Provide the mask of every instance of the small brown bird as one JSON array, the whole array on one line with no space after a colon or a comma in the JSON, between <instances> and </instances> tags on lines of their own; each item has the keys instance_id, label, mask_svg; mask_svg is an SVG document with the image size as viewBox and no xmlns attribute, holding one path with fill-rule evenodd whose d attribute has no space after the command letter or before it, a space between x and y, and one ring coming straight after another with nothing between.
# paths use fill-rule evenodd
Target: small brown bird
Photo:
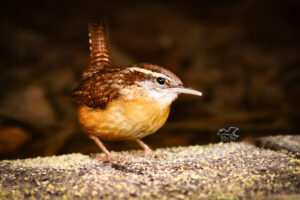
<instances>
[{"instance_id":1,"label":"small brown bird","mask_svg":"<svg viewBox=\"0 0 300 200\"><path fill-rule=\"evenodd\" d=\"M177 98L178 94L182 93L202 96L201 92L184 87L180 79L174 74L165 68L155 65L146 63L142 63L118 67L112 67L110 63L110 58L108 32L108 26L102 21L95 19L89 21L90 53L91 60L89 69L83 73L82 79L78 87L73 91L73 95L77 100L81 104L78 111L78 115L80 123L84 130L96 143L105 154L108 161L112 161L113 157L99 139L114 141L123 140L135 140L143 147L145 156L154 156L152 151L146 144L141 141L141 138L154 133L163 126L168 117L171 103Z\"/></svg>"}]
</instances>

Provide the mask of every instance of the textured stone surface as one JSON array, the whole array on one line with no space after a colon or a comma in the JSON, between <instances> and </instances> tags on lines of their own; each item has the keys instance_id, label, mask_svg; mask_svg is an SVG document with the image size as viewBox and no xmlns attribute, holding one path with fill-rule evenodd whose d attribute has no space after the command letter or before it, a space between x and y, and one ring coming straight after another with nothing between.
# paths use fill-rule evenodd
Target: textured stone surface
<instances>
[{"instance_id":1,"label":"textured stone surface","mask_svg":"<svg viewBox=\"0 0 300 200\"><path fill-rule=\"evenodd\" d=\"M275 150L286 150L296 155L298 159L299 157L300 159L300 135L290 135L286 136L280 135L279 136L275 136L263 137L257 139L256 142L257 146L258 146Z\"/></svg>"},{"instance_id":2,"label":"textured stone surface","mask_svg":"<svg viewBox=\"0 0 300 200\"><path fill-rule=\"evenodd\" d=\"M117 157L126 157L127 161L111 163L104 163L85 155L77 154L9 161L5 160L0 162L0 199L7 199L58 199L178 199L234 199L238 198L263 199L268 198L291 199L300 198L300 160L296 158L294 154L263 149L244 143L220 143L214 145L182 147L156 150L156 154L163 154L164 158L153 158L135 157L128 152L112 153Z\"/></svg>"}]
</instances>

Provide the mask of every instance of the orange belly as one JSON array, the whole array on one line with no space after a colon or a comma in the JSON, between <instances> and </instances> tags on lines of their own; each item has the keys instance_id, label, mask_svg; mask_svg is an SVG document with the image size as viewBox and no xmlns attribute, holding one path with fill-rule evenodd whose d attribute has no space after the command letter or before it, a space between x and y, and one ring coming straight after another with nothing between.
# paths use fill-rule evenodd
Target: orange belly
<instances>
[{"instance_id":1,"label":"orange belly","mask_svg":"<svg viewBox=\"0 0 300 200\"><path fill-rule=\"evenodd\" d=\"M128 140L140 138L144 137L153 133L157 131L166 121L168 117L170 109L170 106L160 105L157 101L150 99L141 97L129 100L127 99L119 98L109 103L104 110L97 108L91 108L84 105L80 106L78 113L79 120L85 132L89 134L93 135L105 140Z\"/></svg>"}]
</instances>

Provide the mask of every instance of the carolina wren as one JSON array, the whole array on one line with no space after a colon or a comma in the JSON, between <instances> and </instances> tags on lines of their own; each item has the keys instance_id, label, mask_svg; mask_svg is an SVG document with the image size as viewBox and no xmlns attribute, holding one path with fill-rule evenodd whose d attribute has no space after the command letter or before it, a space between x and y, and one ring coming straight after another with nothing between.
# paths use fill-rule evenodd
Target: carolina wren
<instances>
[{"instance_id":1,"label":"carolina wren","mask_svg":"<svg viewBox=\"0 0 300 200\"><path fill-rule=\"evenodd\" d=\"M91 60L89 69L83 73L82 79L78 87L73 91L73 95L80 104L78 112L79 121L83 129L96 143L105 154L108 161L112 161L114 159L99 139L115 141L120 140L135 140L143 147L145 156L154 156L153 152L146 144L141 141L141 138L154 133L163 126L168 117L171 103L177 98L178 94L182 93L202 96L201 92L184 87L181 81L175 74L164 68L156 65L145 63L134 64L129 66L113 67L110 63L110 57L108 35L108 26L102 21L94 19L89 21L90 53Z\"/></svg>"}]
</instances>

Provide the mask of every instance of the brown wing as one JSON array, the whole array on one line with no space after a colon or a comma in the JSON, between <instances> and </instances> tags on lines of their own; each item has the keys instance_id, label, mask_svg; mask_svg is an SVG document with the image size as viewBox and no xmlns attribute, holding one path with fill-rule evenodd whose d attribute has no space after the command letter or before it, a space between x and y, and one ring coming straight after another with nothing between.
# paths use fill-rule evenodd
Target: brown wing
<instances>
[{"instance_id":1,"label":"brown wing","mask_svg":"<svg viewBox=\"0 0 300 200\"><path fill-rule=\"evenodd\" d=\"M118 90L119 92L119 87L118 83L120 83L120 79L116 79L115 77L118 73L117 70L120 70L117 68L105 68L105 70L103 70L84 80L82 80L78 87L73 91L72 96L81 104L83 104L92 107L98 107L102 109L104 109L108 102L113 99L117 98L119 95ZM115 71L115 73L112 73L112 71Z\"/></svg>"},{"instance_id":2,"label":"brown wing","mask_svg":"<svg viewBox=\"0 0 300 200\"><path fill-rule=\"evenodd\" d=\"M102 19L100 19L96 17L90 17L89 24L89 31L90 53L90 66L88 70L83 73L83 79L87 79L86 78L91 76L99 71L103 68L107 66L110 66L110 46L108 26L106 22Z\"/></svg>"}]
</instances>

